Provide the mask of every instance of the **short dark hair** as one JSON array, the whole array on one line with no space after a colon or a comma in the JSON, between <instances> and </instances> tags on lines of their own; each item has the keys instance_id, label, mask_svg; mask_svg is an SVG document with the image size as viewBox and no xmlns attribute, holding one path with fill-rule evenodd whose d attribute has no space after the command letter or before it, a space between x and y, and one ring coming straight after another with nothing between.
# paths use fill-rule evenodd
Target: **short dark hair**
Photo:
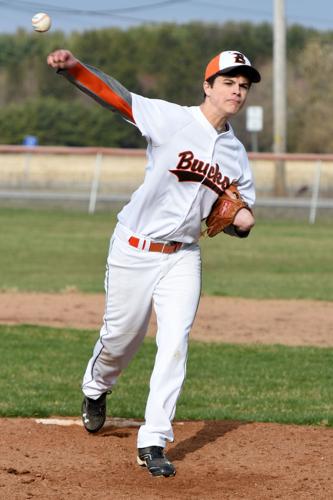
<instances>
[{"instance_id":1,"label":"short dark hair","mask_svg":"<svg viewBox=\"0 0 333 500\"><path fill-rule=\"evenodd\" d=\"M220 76L220 73L217 73L215 74L206 80L210 87L212 87L216 78L218 77L216 76ZM204 100L207 96L205 92L204 91Z\"/></svg>"}]
</instances>

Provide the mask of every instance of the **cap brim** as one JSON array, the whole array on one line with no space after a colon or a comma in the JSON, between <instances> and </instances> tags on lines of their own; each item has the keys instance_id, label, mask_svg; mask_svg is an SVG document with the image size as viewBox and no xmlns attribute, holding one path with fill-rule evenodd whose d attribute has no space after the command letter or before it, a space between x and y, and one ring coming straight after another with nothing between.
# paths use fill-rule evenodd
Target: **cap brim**
<instances>
[{"instance_id":1,"label":"cap brim","mask_svg":"<svg viewBox=\"0 0 333 500\"><path fill-rule=\"evenodd\" d=\"M259 72L254 68L252 66L244 65L238 65L236 66L232 66L219 71L217 74L224 74L222 75L228 74L232 75L231 74L235 75L236 74L240 74L244 75L249 78L252 82L257 83L261 81L261 76Z\"/></svg>"}]
</instances>

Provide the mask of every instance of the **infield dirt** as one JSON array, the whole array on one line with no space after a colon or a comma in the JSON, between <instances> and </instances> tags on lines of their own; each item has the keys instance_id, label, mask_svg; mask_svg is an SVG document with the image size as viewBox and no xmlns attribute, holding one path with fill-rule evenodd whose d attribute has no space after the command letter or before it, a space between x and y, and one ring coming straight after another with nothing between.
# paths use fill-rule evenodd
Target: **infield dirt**
<instances>
[{"instance_id":1,"label":"infield dirt","mask_svg":"<svg viewBox=\"0 0 333 500\"><path fill-rule=\"evenodd\" d=\"M175 422L175 441L168 449L168 455L178 470L175 478L153 478L135 463L135 445L138 422L110 419L98 435L90 435L84 431L78 420L61 419L62 425L39 423L33 419L2 419L0 447L0 499L102 499L129 500L140 497L146 500L165 499L235 499L258 500L268 499L303 500L328 500L333 498L333 428L222 421ZM333 312L331 303L308 301L260 301L203 296L191 339L219 342L333 346ZM0 323L24 323L83 328L99 328L104 306L103 295L61 294L38 294L2 293L0 297ZM151 336L154 331L154 318L148 331Z\"/></svg>"}]
</instances>

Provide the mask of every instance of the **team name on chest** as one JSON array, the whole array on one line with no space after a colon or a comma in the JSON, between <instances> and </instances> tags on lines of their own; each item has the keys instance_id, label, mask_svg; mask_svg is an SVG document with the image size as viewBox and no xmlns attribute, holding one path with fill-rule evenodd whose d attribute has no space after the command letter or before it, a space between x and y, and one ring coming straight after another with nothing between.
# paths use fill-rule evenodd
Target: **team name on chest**
<instances>
[{"instance_id":1,"label":"team name on chest","mask_svg":"<svg viewBox=\"0 0 333 500\"><path fill-rule=\"evenodd\" d=\"M204 185L215 192L220 196L231 184L230 180L227 176L223 176L218 164L212 165L196 158L194 156L193 152L189 151L185 151L180 153L179 154L179 161L175 168L169 171L177 176L179 182L196 182Z\"/></svg>"}]
</instances>

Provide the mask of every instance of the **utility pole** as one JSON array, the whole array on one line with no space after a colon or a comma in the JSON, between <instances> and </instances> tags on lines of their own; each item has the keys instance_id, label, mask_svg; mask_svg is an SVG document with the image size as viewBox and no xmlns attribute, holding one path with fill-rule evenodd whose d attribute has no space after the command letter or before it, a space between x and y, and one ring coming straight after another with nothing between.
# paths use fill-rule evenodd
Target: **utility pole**
<instances>
[{"instance_id":1,"label":"utility pole","mask_svg":"<svg viewBox=\"0 0 333 500\"><path fill-rule=\"evenodd\" d=\"M273 110L274 120L273 124L274 138L274 153L286 153L286 145L287 127L286 123L287 93L286 64L286 29L284 0L273 0L274 4L274 29L273 52ZM280 196L284 196L286 192L285 165L284 160L277 160L275 164L275 176L274 185L275 195Z\"/></svg>"}]
</instances>

